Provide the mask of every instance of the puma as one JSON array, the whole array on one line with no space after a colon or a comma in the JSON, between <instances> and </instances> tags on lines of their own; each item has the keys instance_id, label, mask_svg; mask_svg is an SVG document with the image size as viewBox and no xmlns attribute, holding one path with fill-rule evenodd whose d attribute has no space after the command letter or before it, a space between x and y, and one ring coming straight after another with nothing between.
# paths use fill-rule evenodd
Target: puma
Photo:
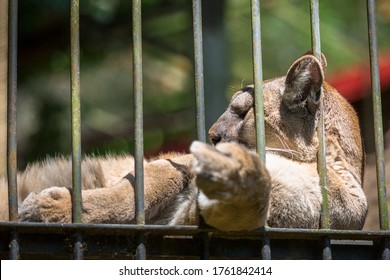
<instances>
[{"instance_id":1,"label":"puma","mask_svg":"<svg viewBox=\"0 0 390 280\"><path fill-rule=\"evenodd\" d=\"M220 230L228 231L251 230L267 225L274 227L319 228L322 199L317 168L319 102L322 94L324 99L326 145L327 179L331 229L362 229L367 212L367 202L362 187L364 167L364 153L356 113L344 98L332 87L324 81L325 57L322 64L314 56L307 54L295 61L285 76L263 82L266 140L266 164L262 163L255 151L254 90L253 86L246 87L234 94L227 109L210 129L209 136L213 146L196 141L192 143L189 154L169 154L144 162L144 183L146 223L178 225L196 224L199 213L207 224ZM124 156L120 157L93 158L87 157L82 161L83 209L83 223L133 223L135 218L133 158ZM19 213L21 221L52 222L66 223L71 221L71 166L68 159L56 158L33 164L18 176L20 203ZM7 201L6 179L2 179L1 200ZM7 219L7 204L2 202L1 219Z\"/></svg>"}]
</instances>

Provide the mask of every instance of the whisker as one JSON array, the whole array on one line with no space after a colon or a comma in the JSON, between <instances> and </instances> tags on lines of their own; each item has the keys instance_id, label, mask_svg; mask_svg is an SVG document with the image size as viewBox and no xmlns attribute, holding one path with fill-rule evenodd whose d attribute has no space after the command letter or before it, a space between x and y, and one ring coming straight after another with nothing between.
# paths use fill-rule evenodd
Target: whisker
<instances>
[{"instance_id":1,"label":"whisker","mask_svg":"<svg viewBox=\"0 0 390 280\"><path fill-rule=\"evenodd\" d=\"M245 87L244 86L245 79L242 79L241 84L241 88Z\"/></svg>"},{"instance_id":2,"label":"whisker","mask_svg":"<svg viewBox=\"0 0 390 280\"><path fill-rule=\"evenodd\" d=\"M301 153L298 152L290 149L276 148L274 148L266 147L266 151L277 152L284 152L290 154L293 160L294 155L299 156Z\"/></svg>"},{"instance_id":3,"label":"whisker","mask_svg":"<svg viewBox=\"0 0 390 280\"><path fill-rule=\"evenodd\" d=\"M288 146L287 142L283 141L283 140L277 133L276 135L278 138L280 142L283 146L286 149L281 149L278 151L283 151L291 154L291 157L293 161L294 159L294 153L299 156L299 153L293 150ZM275 149L274 151L276 151Z\"/></svg>"}]
</instances>

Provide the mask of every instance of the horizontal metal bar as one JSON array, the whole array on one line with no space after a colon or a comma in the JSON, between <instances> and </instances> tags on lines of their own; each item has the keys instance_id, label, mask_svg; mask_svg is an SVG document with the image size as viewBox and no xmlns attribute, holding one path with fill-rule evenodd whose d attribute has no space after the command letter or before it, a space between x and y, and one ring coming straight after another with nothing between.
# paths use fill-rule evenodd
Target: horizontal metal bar
<instances>
[{"instance_id":1,"label":"horizontal metal bar","mask_svg":"<svg viewBox=\"0 0 390 280\"><path fill-rule=\"evenodd\" d=\"M47 223L17 222L0 222L0 232L4 232L14 230L21 233L27 232L36 233L73 233L79 231L86 234L95 235L99 234L104 235L124 235L135 234L141 232L150 234L165 235L197 235L201 233L208 233L213 237L217 237L236 238L241 237L257 239L262 239L264 234L267 234L271 239L275 238L294 239L318 239L327 236L332 239L372 240L376 240L390 237L390 230L372 231L350 230L314 229L267 228L246 232L224 232L209 228L200 228L197 226L176 226L154 225L118 224L69 224Z\"/></svg>"},{"instance_id":2,"label":"horizontal metal bar","mask_svg":"<svg viewBox=\"0 0 390 280\"><path fill-rule=\"evenodd\" d=\"M145 242L148 246L147 255L148 259L198 259L202 249L202 236L196 234L197 230L187 229L188 234L182 231L174 234L156 228L149 232L145 232ZM118 232L101 228L99 233L90 229L82 232L85 243L84 257L95 259L132 259L136 258L135 249L138 243L136 239L137 231L122 231ZM36 232L19 232L21 258L27 259L31 258L36 259L70 259L73 255L72 249L75 229L54 233L46 229ZM266 229L272 244L272 259L322 259L321 250L323 246L322 235L313 236L312 233L292 230L286 233L284 229L280 232L274 231L270 232ZM209 233L210 241L208 249L210 258L227 259L262 259L263 257L259 249L262 245L262 232L258 231L250 234L241 233L241 235L218 232ZM381 259L382 236L375 236L371 235L363 237L371 239L345 240L342 235L338 240L332 239L332 259ZM8 258L9 231L0 231L0 259ZM311 237L307 238L308 233Z\"/></svg>"},{"instance_id":3,"label":"horizontal metal bar","mask_svg":"<svg viewBox=\"0 0 390 280\"><path fill-rule=\"evenodd\" d=\"M21 255L23 259L72 259L71 247L69 241L69 236L65 235L57 236L59 235L45 234L39 239L36 238L36 234L22 234L23 242L21 248ZM163 237L147 236L146 239L149 248L147 257L150 259L199 259L201 247L199 244L199 238L195 238L179 236L174 237L168 236ZM85 251L85 259L135 259L134 250L134 241L131 237L125 236L104 236L97 235L86 237L88 245ZM261 240L252 240L213 238L210 244L210 254L212 259L262 259L258 248L261 244ZM321 245L319 240L284 240L273 240L273 254L276 259L317 259L321 258L318 250ZM336 258L343 259L378 259L378 244L372 242L368 245L364 244L335 244ZM0 259L6 259L5 249L0 240ZM0 233L0 238L4 237Z\"/></svg>"}]
</instances>

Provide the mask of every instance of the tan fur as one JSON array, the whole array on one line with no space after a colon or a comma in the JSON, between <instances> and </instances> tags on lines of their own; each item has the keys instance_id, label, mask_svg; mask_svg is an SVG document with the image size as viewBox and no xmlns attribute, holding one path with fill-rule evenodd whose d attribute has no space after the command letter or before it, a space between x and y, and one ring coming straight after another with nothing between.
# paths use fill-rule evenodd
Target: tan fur
<instances>
[{"instance_id":1,"label":"tan fur","mask_svg":"<svg viewBox=\"0 0 390 280\"><path fill-rule=\"evenodd\" d=\"M359 229L363 226L367 208L367 202L362 189L363 153L357 117L350 105L329 85L324 82L323 66L313 55L305 55L292 64L286 76L267 81L263 84L267 153L265 166L254 151L255 147L254 91L252 86L246 87L234 95L228 108L209 131L209 137L215 147L198 142L192 143L189 156L171 153L144 163L145 207L147 223L175 224L197 224L198 209L206 223L221 230L251 230L268 224L277 227L302 227L315 228L319 227L322 200L316 161L318 146L317 128L319 115L319 96L324 94L325 128L326 132L328 188L331 223L331 228ZM89 223L134 223L134 182L133 161L131 157L87 158L83 160L83 221ZM71 178L69 161L61 158L34 164L18 176L21 204L19 211L21 221L71 222ZM1 200L6 194L4 180L0 189ZM6 218L7 208L0 210L2 219Z\"/></svg>"},{"instance_id":2,"label":"tan fur","mask_svg":"<svg viewBox=\"0 0 390 280\"><path fill-rule=\"evenodd\" d=\"M272 167L267 164L272 180L272 186L268 221L271 226L294 227L318 227L321 203L322 203L316 164L318 145L317 127L319 114L318 94L324 94L325 128L326 132L328 191L330 202L331 228L340 228L359 229L363 226L367 210L367 202L362 189L363 167L363 151L358 120L355 112L345 99L333 88L323 81L323 72L319 63L312 55L306 55L295 62L289 70L287 76L267 81L263 85L264 98L267 155L276 154L283 157L270 160ZM248 87L234 95L228 109L210 130L210 138L215 143L236 141L251 149L255 149L255 142L253 98L253 87ZM293 174L283 175L283 168L287 172L294 170ZM309 178L313 181L306 186L304 182Z\"/></svg>"}]
</instances>

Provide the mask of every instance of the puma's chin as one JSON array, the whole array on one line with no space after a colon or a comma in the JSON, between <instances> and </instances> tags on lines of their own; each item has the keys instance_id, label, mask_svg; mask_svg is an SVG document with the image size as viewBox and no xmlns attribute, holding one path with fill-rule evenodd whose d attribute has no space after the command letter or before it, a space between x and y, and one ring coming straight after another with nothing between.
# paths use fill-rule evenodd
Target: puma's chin
<instances>
[{"instance_id":1,"label":"puma's chin","mask_svg":"<svg viewBox=\"0 0 390 280\"><path fill-rule=\"evenodd\" d=\"M217 143L212 143L212 147L213 145L214 147L219 144L224 143L229 143L234 142L239 144L250 150L252 150L252 151L256 149L255 145L251 144L249 144L246 142L242 141L230 140L223 139L221 140Z\"/></svg>"}]
</instances>

